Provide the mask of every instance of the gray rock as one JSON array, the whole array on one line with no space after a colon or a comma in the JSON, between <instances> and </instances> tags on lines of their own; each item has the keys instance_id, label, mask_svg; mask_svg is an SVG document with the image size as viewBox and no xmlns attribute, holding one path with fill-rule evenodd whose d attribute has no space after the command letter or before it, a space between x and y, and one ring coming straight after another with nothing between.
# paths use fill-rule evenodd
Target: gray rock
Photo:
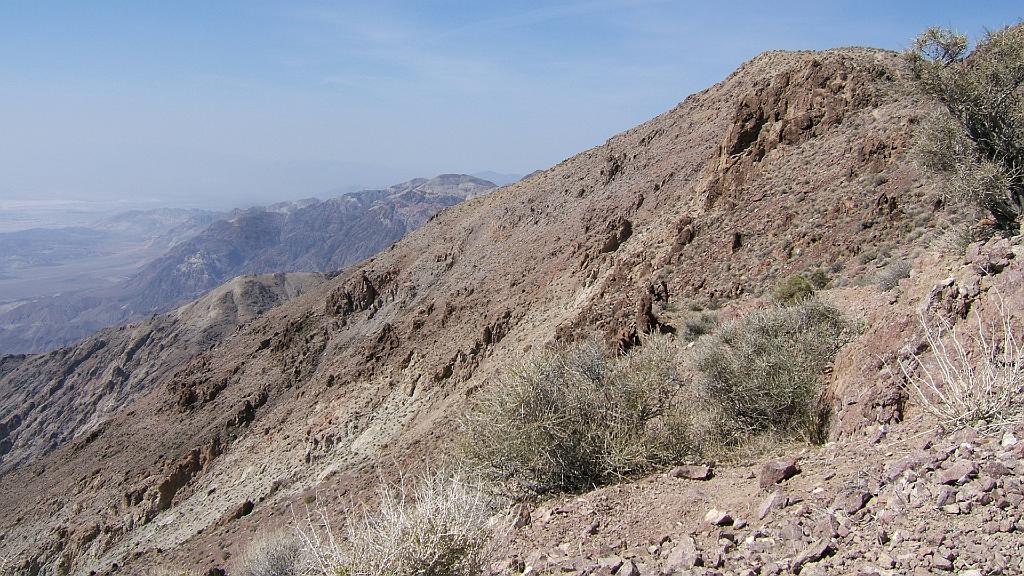
<instances>
[{"instance_id":1,"label":"gray rock","mask_svg":"<svg viewBox=\"0 0 1024 576\"><path fill-rule=\"evenodd\" d=\"M523 503L519 503L511 508L509 511L509 516L511 520L512 529L517 529L522 528L530 524L532 520L531 515L530 507Z\"/></svg>"},{"instance_id":2,"label":"gray rock","mask_svg":"<svg viewBox=\"0 0 1024 576\"><path fill-rule=\"evenodd\" d=\"M833 503L834 508L844 510L849 514L854 514L863 508L870 500L872 496L869 492L861 490L852 490L839 494Z\"/></svg>"},{"instance_id":3,"label":"gray rock","mask_svg":"<svg viewBox=\"0 0 1024 576\"><path fill-rule=\"evenodd\" d=\"M1010 474L1011 470L1004 464L1001 462L995 461L985 465L984 472L989 476L999 478Z\"/></svg>"},{"instance_id":4,"label":"gray rock","mask_svg":"<svg viewBox=\"0 0 1024 576\"><path fill-rule=\"evenodd\" d=\"M773 492L764 499L758 508L757 515L758 513L758 519L763 519L767 517L769 513L781 504L782 494L778 491Z\"/></svg>"},{"instance_id":5,"label":"gray rock","mask_svg":"<svg viewBox=\"0 0 1024 576\"><path fill-rule=\"evenodd\" d=\"M640 571L636 564L631 560L626 560L622 565L616 572L616 576L640 576Z\"/></svg>"},{"instance_id":6,"label":"gray rock","mask_svg":"<svg viewBox=\"0 0 1024 576\"><path fill-rule=\"evenodd\" d=\"M726 512L713 508L706 513L704 519L706 523L716 526L723 526L732 524L733 520L732 516Z\"/></svg>"},{"instance_id":7,"label":"gray rock","mask_svg":"<svg viewBox=\"0 0 1024 576\"><path fill-rule=\"evenodd\" d=\"M663 566L665 573L673 573L703 565L703 560L697 548L694 539L689 536L683 536L669 554L666 559Z\"/></svg>"},{"instance_id":8,"label":"gray rock","mask_svg":"<svg viewBox=\"0 0 1024 576\"><path fill-rule=\"evenodd\" d=\"M931 562L931 567L938 570L945 571L952 571L953 565L951 561L939 555L933 555Z\"/></svg>"},{"instance_id":9,"label":"gray rock","mask_svg":"<svg viewBox=\"0 0 1024 576\"><path fill-rule=\"evenodd\" d=\"M623 557L617 556L611 556L599 558L598 563L600 567L608 568L613 572L619 570L621 566L623 566L624 562Z\"/></svg>"},{"instance_id":10,"label":"gray rock","mask_svg":"<svg viewBox=\"0 0 1024 576\"><path fill-rule=\"evenodd\" d=\"M1010 431L1006 431L1003 435L1000 442L1000 446L1003 448L1010 448L1016 446L1018 440L1014 434Z\"/></svg>"}]
</instances>

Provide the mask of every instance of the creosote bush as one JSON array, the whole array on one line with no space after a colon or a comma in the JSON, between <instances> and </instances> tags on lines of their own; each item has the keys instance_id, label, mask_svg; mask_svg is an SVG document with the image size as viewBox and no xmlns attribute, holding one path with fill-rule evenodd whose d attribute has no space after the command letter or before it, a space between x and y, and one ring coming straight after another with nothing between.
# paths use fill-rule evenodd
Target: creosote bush
<instances>
[{"instance_id":1,"label":"creosote bush","mask_svg":"<svg viewBox=\"0 0 1024 576\"><path fill-rule=\"evenodd\" d=\"M773 292L775 300L783 304L793 304L810 298L814 293L814 287L803 275L795 274L786 278L777 285Z\"/></svg>"},{"instance_id":2,"label":"creosote bush","mask_svg":"<svg viewBox=\"0 0 1024 576\"><path fill-rule=\"evenodd\" d=\"M678 334L680 338L688 342L697 340L700 337L712 332L718 325L717 317L715 313L706 311L690 311L684 315L682 322L682 327Z\"/></svg>"},{"instance_id":3,"label":"creosote bush","mask_svg":"<svg viewBox=\"0 0 1024 576\"><path fill-rule=\"evenodd\" d=\"M924 123L918 139L918 150L923 166L946 177L946 199L959 207L970 206L988 210L1002 228L1015 229L1019 224L1024 183L1024 25L1017 25L987 33L972 51L967 37L947 29L931 28L916 39L906 56L922 88L942 104L942 110Z\"/></svg>"},{"instance_id":4,"label":"creosote bush","mask_svg":"<svg viewBox=\"0 0 1024 576\"><path fill-rule=\"evenodd\" d=\"M815 290L819 290L824 289L828 286L830 279L827 271L821 268L816 268L808 277L809 282Z\"/></svg>"},{"instance_id":5,"label":"creosote bush","mask_svg":"<svg viewBox=\"0 0 1024 576\"><path fill-rule=\"evenodd\" d=\"M320 576L474 576L482 573L489 539L488 520L490 516L489 499L469 478L458 473L439 471L411 480L404 479L397 485L381 484L377 506L353 515L341 530L336 530L323 506L310 509L298 533L310 558L308 574Z\"/></svg>"},{"instance_id":6,"label":"creosote bush","mask_svg":"<svg viewBox=\"0 0 1024 576\"><path fill-rule=\"evenodd\" d=\"M912 270L910 263L905 260L897 260L881 271L878 276L877 285L883 292L891 290L897 287L901 279L909 278Z\"/></svg>"},{"instance_id":7,"label":"creosote bush","mask_svg":"<svg viewBox=\"0 0 1024 576\"><path fill-rule=\"evenodd\" d=\"M699 342L695 365L702 374L707 397L720 406L728 423L740 435L767 433L798 436L811 441L822 441L827 422L827 408L822 398L821 376L850 334L850 327L838 309L816 300L806 300L794 306L760 310L725 325L717 332Z\"/></svg>"},{"instance_id":8,"label":"creosote bush","mask_svg":"<svg viewBox=\"0 0 1024 576\"><path fill-rule=\"evenodd\" d=\"M759 311L726 324L695 341L695 355L682 338L655 337L625 355L611 356L591 342L534 355L508 370L479 395L462 421L463 435L458 449L465 463L491 480L510 482L535 493L584 490L690 458L703 459L762 434L820 441L827 418L826 404L822 400L821 376L850 331L839 310L810 298L790 306Z\"/></svg>"},{"instance_id":9,"label":"creosote bush","mask_svg":"<svg viewBox=\"0 0 1024 576\"><path fill-rule=\"evenodd\" d=\"M538 493L587 489L675 461L686 454L699 452L712 424L713 411L695 409L696 400L676 373L678 348L670 337L654 338L624 356L609 355L598 343L588 342L534 355L511 367L479 395L462 421L463 435L457 450L467 465L496 480L511 481L526 489Z\"/></svg>"}]
</instances>

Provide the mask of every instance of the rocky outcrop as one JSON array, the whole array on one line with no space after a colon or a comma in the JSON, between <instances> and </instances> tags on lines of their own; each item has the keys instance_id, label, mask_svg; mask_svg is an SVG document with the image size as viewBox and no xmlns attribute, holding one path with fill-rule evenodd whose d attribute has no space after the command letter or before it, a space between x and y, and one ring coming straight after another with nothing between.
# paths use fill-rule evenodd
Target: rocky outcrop
<instances>
[{"instance_id":1,"label":"rocky outcrop","mask_svg":"<svg viewBox=\"0 0 1024 576\"><path fill-rule=\"evenodd\" d=\"M711 173L707 188L706 206L712 206L720 197L740 194L756 176L756 170L764 158L780 147L800 145L841 124L859 110L878 105L882 97L875 87L878 81L889 77L895 72L881 63L826 60L811 57L801 65L756 83L752 91L743 96L736 107L731 124L720 143L720 160L710 165ZM884 166L883 148L890 140L872 136L861 146L861 161L880 158L883 164L875 167L877 173Z\"/></svg>"}]
</instances>

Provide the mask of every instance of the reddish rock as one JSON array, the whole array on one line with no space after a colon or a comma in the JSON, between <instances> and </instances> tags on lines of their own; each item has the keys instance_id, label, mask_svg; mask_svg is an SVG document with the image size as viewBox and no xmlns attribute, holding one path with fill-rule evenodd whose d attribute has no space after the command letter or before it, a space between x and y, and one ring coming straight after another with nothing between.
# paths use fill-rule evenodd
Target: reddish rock
<instances>
[{"instance_id":1,"label":"reddish rock","mask_svg":"<svg viewBox=\"0 0 1024 576\"><path fill-rule=\"evenodd\" d=\"M765 489L788 479L800 473L800 469L797 465L796 459L785 459L770 461L764 464L760 472L760 478L759 482L762 489Z\"/></svg>"},{"instance_id":2,"label":"reddish rock","mask_svg":"<svg viewBox=\"0 0 1024 576\"><path fill-rule=\"evenodd\" d=\"M793 562L792 569L794 573L798 573L809 563L816 562L835 553L835 548L829 540L819 540L799 553Z\"/></svg>"},{"instance_id":3,"label":"reddish rock","mask_svg":"<svg viewBox=\"0 0 1024 576\"><path fill-rule=\"evenodd\" d=\"M839 494L833 504L834 508L845 510L848 514L853 514L859 511L869 502L872 497L871 493L861 490L853 490Z\"/></svg>"},{"instance_id":4,"label":"reddish rock","mask_svg":"<svg viewBox=\"0 0 1024 576\"><path fill-rule=\"evenodd\" d=\"M977 465L973 461L965 460L960 460L939 474L938 480L940 484L963 484L972 478L975 477L978 471Z\"/></svg>"},{"instance_id":5,"label":"reddish rock","mask_svg":"<svg viewBox=\"0 0 1024 576\"><path fill-rule=\"evenodd\" d=\"M684 466L678 466L672 469L668 472L668 476L674 478L678 478L696 480L709 480L712 476L712 472L711 468L705 465L686 465Z\"/></svg>"}]
</instances>

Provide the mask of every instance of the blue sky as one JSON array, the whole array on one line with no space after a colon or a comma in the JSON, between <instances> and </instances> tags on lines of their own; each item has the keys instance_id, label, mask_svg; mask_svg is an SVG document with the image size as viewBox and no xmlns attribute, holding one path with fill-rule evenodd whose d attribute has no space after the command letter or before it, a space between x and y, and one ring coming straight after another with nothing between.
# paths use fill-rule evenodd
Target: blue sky
<instances>
[{"instance_id":1,"label":"blue sky","mask_svg":"<svg viewBox=\"0 0 1024 576\"><path fill-rule=\"evenodd\" d=\"M946 24L975 36L988 27L1016 22L1024 13L1018 2L853 2L795 1L706 3L647 0L580 0L565 2L324 2L94 1L0 0L0 199L157 199L182 204L227 206L320 195L356 184L379 185L419 175L489 170L522 173L549 166L668 109L688 95L718 81L744 61L764 50L866 45L902 50L923 27Z\"/></svg>"}]
</instances>

